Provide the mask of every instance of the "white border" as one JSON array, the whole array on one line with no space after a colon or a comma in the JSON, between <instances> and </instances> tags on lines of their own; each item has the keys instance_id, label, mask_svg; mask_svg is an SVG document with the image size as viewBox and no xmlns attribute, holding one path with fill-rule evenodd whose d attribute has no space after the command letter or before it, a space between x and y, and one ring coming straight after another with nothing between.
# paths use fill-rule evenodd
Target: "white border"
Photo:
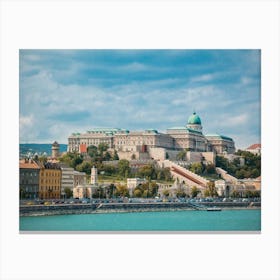
<instances>
[{"instance_id":1,"label":"white border","mask_svg":"<svg viewBox=\"0 0 280 280\"><path fill-rule=\"evenodd\" d=\"M1 162L1 245L1 263L0 272L1 279L248 279L279 279L279 185L279 48L279 1L160 1L126 2L106 1L102 2L78 1L21 1L1 1ZM18 82L18 52L20 48L183 48L191 49L208 48L249 48L262 49L262 146L263 150L262 191L263 198L262 209L262 233L258 235L213 235L198 235L194 234L182 235L53 235L19 235L18 230L18 178Z\"/></svg>"}]
</instances>

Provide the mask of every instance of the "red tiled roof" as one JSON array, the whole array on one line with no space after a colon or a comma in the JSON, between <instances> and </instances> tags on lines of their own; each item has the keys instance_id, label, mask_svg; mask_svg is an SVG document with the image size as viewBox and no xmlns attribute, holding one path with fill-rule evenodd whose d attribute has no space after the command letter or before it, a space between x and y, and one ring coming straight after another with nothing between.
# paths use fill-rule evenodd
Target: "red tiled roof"
<instances>
[{"instance_id":1,"label":"red tiled roof","mask_svg":"<svg viewBox=\"0 0 280 280\"><path fill-rule=\"evenodd\" d=\"M23 169L23 168L26 169L40 169L39 165L36 162L32 161L24 160L20 160L19 167Z\"/></svg>"},{"instance_id":2,"label":"red tiled roof","mask_svg":"<svg viewBox=\"0 0 280 280\"><path fill-rule=\"evenodd\" d=\"M261 148L261 144L254 144L250 146L246 149L254 150L252 149L260 149Z\"/></svg>"}]
</instances>

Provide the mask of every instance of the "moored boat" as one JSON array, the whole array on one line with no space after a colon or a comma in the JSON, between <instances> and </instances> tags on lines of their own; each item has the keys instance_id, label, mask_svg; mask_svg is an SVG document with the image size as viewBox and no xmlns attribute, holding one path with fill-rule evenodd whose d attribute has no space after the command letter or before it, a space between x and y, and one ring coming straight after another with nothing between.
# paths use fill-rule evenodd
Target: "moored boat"
<instances>
[{"instance_id":1,"label":"moored boat","mask_svg":"<svg viewBox=\"0 0 280 280\"><path fill-rule=\"evenodd\" d=\"M223 209L216 207L209 207L205 210L210 211L220 211Z\"/></svg>"}]
</instances>

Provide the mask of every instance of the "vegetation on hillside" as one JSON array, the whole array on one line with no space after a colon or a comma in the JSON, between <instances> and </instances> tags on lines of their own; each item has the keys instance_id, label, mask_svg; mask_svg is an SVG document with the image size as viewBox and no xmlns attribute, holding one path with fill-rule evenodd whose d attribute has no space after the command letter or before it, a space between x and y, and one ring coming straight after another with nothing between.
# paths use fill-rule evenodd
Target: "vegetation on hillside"
<instances>
[{"instance_id":1,"label":"vegetation on hillside","mask_svg":"<svg viewBox=\"0 0 280 280\"><path fill-rule=\"evenodd\" d=\"M69 166L80 172L84 172L88 175L90 175L92 166L96 166L100 175L106 177L111 177L117 180L121 180L130 177L138 177L153 180L168 181L172 181L172 177L169 168L158 168L151 164L149 164L142 166L137 169L132 169L129 164L129 160L119 160L119 159L116 151L110 153L107 144L101 143L97 147L92 145L87 148L87 155L82 155L77 153L73 153L69 152L63 155L59 160ZM111 160L118 160L118 163L112 162L112 164L107 162ZM105 165L104 161L107 161Z\"/></svg>"},{"instance_id":2,"label":"vegetation on hillside","mask_svg":"<svg viewBox=\"0 0 280 280\"><path fill-rule=\"evenodd\" d=\"M217 156L216 159L216 166L221 168L225 170L231 175L239 179L248 178L255 178L260 176L261 174L261 156L259 155L255 155L249 152L245 151L238 150L235 154L238 156L242 157L244 160L244 164L243 166L240 162L240 158L237 158L232 161L230 161L224 157L222 156Z\"/></svg>"},{"instance_id":3,"label":"vegetation on hillside","mask_svg":"<svg viewBox=\"0 0 280 280\"><path fill-rule=\"evenodd\" d=\"M207 178L208 179L213 179L215 180L219 178L218 174L217 174L215 169L215 165L211 163L209 164L205 164L202 162L196 162L198 163L194 163L189 166L188 169L194 173L198 174L199 175Z\"/></svg>"}]
</instances>

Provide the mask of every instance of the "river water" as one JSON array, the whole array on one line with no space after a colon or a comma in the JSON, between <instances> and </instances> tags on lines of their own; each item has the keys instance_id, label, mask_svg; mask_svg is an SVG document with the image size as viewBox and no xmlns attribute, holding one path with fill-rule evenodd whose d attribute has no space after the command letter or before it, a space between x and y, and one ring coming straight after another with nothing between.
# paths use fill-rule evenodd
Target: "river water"
<instances>
[{"instance_id":1,"label":"river water","mask_svg":"<svg viewBox=\"0 0 280 280\"><path fill-rule=\"evenodd\" d=\"M114 213L98 214L55 215L53 216L20 217L20 231L261 231L261 210L223 210L214 212L202 211L185 211L163 212Z\"/></svg>"}]
</instances>

